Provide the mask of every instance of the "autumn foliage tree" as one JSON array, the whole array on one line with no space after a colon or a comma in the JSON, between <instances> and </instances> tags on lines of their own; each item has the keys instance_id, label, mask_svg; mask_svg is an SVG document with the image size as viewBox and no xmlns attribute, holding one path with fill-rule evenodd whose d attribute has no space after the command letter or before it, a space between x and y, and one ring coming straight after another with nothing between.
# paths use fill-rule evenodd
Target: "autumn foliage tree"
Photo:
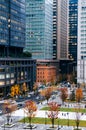
<instances>
[{"instance_id":1,"label":"autumn foliage tree","mask_svg":"<svg viewBox=\"0 0 86 130\"><path fill-rule=\"evenodd\" d=\"M45 84L45 87L47 82L45 78L43 81L44 86Z\"/></svg>"},{"instance_id":2,"label":"autumn foliage tree","mask_svg":"<svg viewBox=\"0 0 86 130\"><path fill-rule=\"evenodd\" d=\"M76 101L79 103L83 97L83 93L81 88L79 86L76 90Z\"/></svg>"},{"instance_id":3,"label":"autumn foliage tree","mask_svg":"<svg viewBox=\"0 0 86 130\"><path fill-rule=\"evenodd\" d=\"M60 97L61 97L63 103L64 105L64 101L67 99L68 95L68 89L65 87L64 87L60 89L61 93Z\"/></svg>"},{"instance_id":4,"label":"autumn foliage tree","mask_svg":"<svg viewBox=\"0 0 86 130\"><path fill-rule=\"evenodd\" d=\"M29 127L32 128L31 122L32 118L33 117L34 117L36 113L35 112L37 111L37 107L35 102L31 100L29 100L25 102L24 112L27 114L29 121Z\"/></svg>"},{"instance_id":5,"label":"autumn foliage tree","mask_svg":"<svg viewBox=\"0 0 86 130\"><path fill-rule=\"evenodd\" d=\"M20 93L20 89L19 85L15 84L17 85L12 86L11 89L11 94L10 92L11 97L15 97L19 95Z\"/></svg>"},{"instance_id":6,"label":"autumn foliage tree","mask_svg":"<svg viewBox=\"0 0 86 130\"><path fill-rule=\"evenodd\" d=\"M8 100L6 100L5 102L4 100L3 107L3 113L6 114L7 120L7 125L11 124L9 123L11 116L12 113L16 110L17 110L17 105L12 103Z\"/></svg>"},{"instance_id":7,"label":"autumn foliage tree","mask_svg":"<svg viewBox=\"0 0 86 130\"><path fill-rule=\"evenodd\" d=\"M11 91L10 96L13 97L14 97L15 93L15 89L13 85L11 88Z\"/></svg>"},{"instance_id":8,"label":"autumn foliage tree","mask_svg":"<svg viewBox=\"0 0 86 130\"><path fill-rule=\"evenodd\" d=\"M58 102L50 102L49 104L48 102L49 109L48 116L51 120L52 124L52 128L54 128L54 123L55 119L59 118L58 117L58 113L60 109L60 106L56 103Z\"/></svg>"},{"instance_id":9,"label":"autumn foliage tree","mask_svg":"<svg viewBox=\"0 0 86 130\"><path fill-rule=\"evenodd\" d=\"M34 93L35 95L38 90L38 84L35 82L33 86Z\"/></svg>"},{"instance_id":10,"label":"autumn foliage tree","mask_svg":"<svg viewBox=\"0 0 86 130\"><path fill-rule=\"evenodd\" d=\"M52 91L53 91L51 87L47 88L46 88L41 91L40 90L40 94L44 97L45 97L46 101L47 99L47 104L50 97L51 97Z\"/></svg>"},{"instance_id":11,"label":"autumn foliage tree","mask_svg":"<svg viewBox=\"0 0 86 130\"><path fill-rule=\"evenodd\" d=\"M22 86L22 92L24 96L25 96L25 95L27 91L27 87L25 81Z\"/></svg>"}]
</instances>

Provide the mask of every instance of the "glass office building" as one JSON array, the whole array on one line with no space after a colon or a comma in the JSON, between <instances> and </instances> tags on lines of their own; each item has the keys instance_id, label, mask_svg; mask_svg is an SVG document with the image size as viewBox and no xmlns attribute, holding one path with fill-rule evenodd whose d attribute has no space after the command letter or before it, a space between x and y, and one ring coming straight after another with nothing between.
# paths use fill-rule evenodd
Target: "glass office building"
<instances>
[{"instance_id":1,"label":"glass office building","mask_svg":"<svg viewBox=\"0 0 86 130\"><path fill-rule=\"evenodd\" d=\"M24 57L22 57L23 49L25 46L25 21L26 17L25 12L25 0L0 0L0 97L2 96L6 96L10 91L11 86L17 84L21 86L22 86L23 83L27 83L26 84L29 88L29 90L31 90L33 86L33 84L36 80L36 60L34 60ZM21 55L21 59L20 57Z\"/></svg>"},{"instance_id":2,"label":"glass office building","mask_svg":"<svg viewBox=\"0 0 86 130\"><path fill-rule=\"evenodd\" d=\"M69 58L75 60L73 61L77 62L77 33L78 19L78 8L77 10L78 6L78 0L69 0Z\"/></svg>"},{"instance_id":3,"label":"glass office building","mask_svg":"<svg viewBox=\"0 0 86 130\"><path fill-rule=\"evenodd\" d=\"M32 90L33 85L36 80L36 60L31 59L27 58L29 59L25 58L26 59L22 58L0 58L0 97L2 96L6 96L9 92L10 94L10 88L13 87L11 86L16 84L19 85L21 88L22 86L22 84L25 83L26 83L26 84L30 91L31 90Z\"/></svg>"},{"instance_id":4,"label":"glass office building","mask_svg":"<svg viewBox=\"0 0 86 130\"><path fill-rule=\"evenodd\" d=\"M3 56L7 57L5 56L10 56L14 55L15 57L19 56L17 55L22 52L23 48L25 45L25 0L0 0L0 56L5 57Z\"/></svg>"},{"instance_id":5,"label":"glass office building","mask_svg":"<svg viewBox=\"0 0 86 130\"><path fill-rule=\"evenodd\" d=\"M80 83L85 83L85 87L86 85L86 0L79 0L78 3L78 43L77 50L78 48L77 53L77 82Z\"/></svg>"},{"instance_id":6,"label":"glass office building","mask_svg":"<svg viewBox=\"0 0 86 130\"><path fill-rule=\"evenodd\" d=\"M53 53L53 48L52 50L53 44L53 39L52 41L53 37L53 1L51 0L26 0L26 45L25 50L30 52L32 53L32 57L36 59L52 59Z\"/></svg>"}]
</instances>

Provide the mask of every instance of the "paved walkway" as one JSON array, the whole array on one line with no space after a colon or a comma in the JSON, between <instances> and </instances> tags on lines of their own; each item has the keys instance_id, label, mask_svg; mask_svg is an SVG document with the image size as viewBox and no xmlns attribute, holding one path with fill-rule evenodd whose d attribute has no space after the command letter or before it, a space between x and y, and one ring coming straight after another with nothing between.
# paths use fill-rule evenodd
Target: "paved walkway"
<instances>
[{"instance_id":1,"label":"paved walkway","mask_svg":"<svg viewBox=\"0 0 86 130\"><path fill-rule=\"evenodd\" d=\"M0 130L10 130L8 129L13 130L24 130L24 127L28 125L29 124L24 123L26 124L19 123L17 123L11 128L2 128L0 125ZM32 129L35 130L50 130L49 127L50 129L50 125L40 124L36 124L36 128ZM54 130L69 130L73 130L73 127L71 125L70 127L66 126L59 126L59 129L58 128L58 126L56 126L57 128ZM86 130L85 128L82 128L82 130ZM27 129L25 130L30 130L28 129Z\"/></svg>"},{"instance_id":2,"label":"paved walkway","mask_svg":"<svg viewBox=\"0 0 86 130\"><path fill-rule=\"evenodd\" d=\"M74 119L72 120L76 119L76 118L78 115L80 120L85 120L86 122L86 113L84 114L81 113L77 114L74 112L59 112L58 117L61 119ZM48 110L46 114L46 111L40 110L39 109L36 113L36 117L40 117L45 118L46 117L47 118L48 117L47 114L49 112ZM22 118L27 116L23 109L19 109L21 110L18 110L11 115L13 116L20 116Z\"/></svg>"},{"instance_id":3,"label":"paved walkway","mask_svg":"<svg viewBox=\"0 0 86 130\"><path fill-rule=\"evenodd\" d=\"M24 110L22 109L20 109L16 111L12 114L13 118L12 116L13 120L13 122L16 123L14 127L10 128L10 130L24 130L24 126L28 125L27 124L16 122L19 120L27 116L24 112ZM76 113L72 112L59 112L59 115L58 115L60 119L76 119ZM50 125L41 124L37 124L37 128L33 129L36 130L47 130L45 129L49 128ZM40 110L39 109L36 113L36 117L41 117L45 118L46 117L47 119L47 116L45 112L46 111ZM72 126L67 127L69 126L62 126L64 127L59 126L61 128L59 130L61 129L62 130L73 130L74 127ZM80 120L85 120L86 122L86 112L85 114L81 115L83 114L79 114L80 118ZM6 117L4 117L4 114L1 118L0 116L0 124L1 124L5 121L6 123ZM9 130L9 128L5 128L5 129L0 126L0 130ZM84 127L80 128L83 130L86 130L86 128ZM57 129L55 130L58 130L58 125L57 124ZM71 105L70 106L71 108ZM72 106L73 108L73 105Z\"/></svg>"}]
</instances>

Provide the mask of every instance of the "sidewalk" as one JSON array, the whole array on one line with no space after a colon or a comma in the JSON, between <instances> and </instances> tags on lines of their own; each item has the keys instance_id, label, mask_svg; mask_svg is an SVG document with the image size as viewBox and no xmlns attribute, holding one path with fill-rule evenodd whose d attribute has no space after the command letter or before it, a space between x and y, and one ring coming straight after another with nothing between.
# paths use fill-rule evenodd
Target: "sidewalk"
<instances>
[{"instance_id":1,"label":"sidewalk","mask_svg":"<svg viewBox=\"0 0 86 130\"><path fill-rule=\"evenodd\" d=\"M59 112L58 117L61 119L74 119L72 120L76 119L76 113L74 112ZM20 116L21 118L26 117L28 116L25 114L23 109L20 109L16 111L11 115L14 116ZM36 113L36 117L40 117L45 118L45 117L48 118L47 113L46 115L46 111L48 114L48 111L38 110ZM80 120L85 120L86 122L86 113L82 115L83 114L79 113Z\"/></svg>"},{"instance_id":2,"label":"sidewalk","mask_svg":"<svg viewBox=\"0 0 86 130\"><path fill-rule=\"evenodd\" d=\"M10 130L24 130L24 127L28 125L27 123L19 123L20 122L16 123L12 128L6 128L5 129L0 126L0 130L9 130L10 129ZM45 125L45 124L34 124L36 126L36 128L34 128L34 130L52 130L50 128L51 125L48 125L47 124ZM59 125L59 127L58 127L58 125L55 125L56 126L56 129L55 130L73 130L75 128L71 126L68 127L68 126L61 126ZM81 130L86 130L86 128L82 127ZM80 127L79 128L80 128ZM58 129L59 128L59 129Z\"/></svg>"}]
</instances>

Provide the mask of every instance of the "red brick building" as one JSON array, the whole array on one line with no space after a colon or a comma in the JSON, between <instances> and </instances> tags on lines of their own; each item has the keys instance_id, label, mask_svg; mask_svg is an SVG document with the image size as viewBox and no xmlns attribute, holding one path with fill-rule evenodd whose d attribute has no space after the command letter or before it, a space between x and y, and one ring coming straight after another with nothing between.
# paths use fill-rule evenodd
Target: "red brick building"
<instances>
[{"instance_id":1,"label":"red brick building","mask_svg":"<svg viewBox=\"0 0 86 130\"><path fill-rule=\"evenodd\" d=\"M51 82L55 80L56 80L56 67L51 65L47 66L48 65L39 65L38 64L37 69L36 81L39 82L43 83L45 80L47 84L47 82Z\"/></svg>"}]
</instances>

